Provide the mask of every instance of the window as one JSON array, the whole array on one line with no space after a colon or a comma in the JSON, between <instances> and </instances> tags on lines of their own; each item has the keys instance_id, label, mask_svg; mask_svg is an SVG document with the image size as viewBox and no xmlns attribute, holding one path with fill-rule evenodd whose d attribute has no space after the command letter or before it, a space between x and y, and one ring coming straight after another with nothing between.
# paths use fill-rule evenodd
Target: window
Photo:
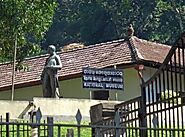
<instances>
[{"instance_id":1,"label":"window","mask_svg":"<svg viewBox=\"0 0 185 137\"><path fill-rule=\"evenodd\" d=\"M98 91L93 91L93 99L102 100L108 100L109 96L109 91L107 90L96 90Z\"/></svg>"}]
</instances>

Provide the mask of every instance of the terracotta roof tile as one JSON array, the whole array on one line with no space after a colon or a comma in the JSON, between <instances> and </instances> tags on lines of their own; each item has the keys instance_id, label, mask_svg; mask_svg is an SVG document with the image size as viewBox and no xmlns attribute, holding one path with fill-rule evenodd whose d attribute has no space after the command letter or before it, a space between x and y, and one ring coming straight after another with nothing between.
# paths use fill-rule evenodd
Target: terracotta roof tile
<instances>
[{"instance_id":1,"label":"terracotta roof tile","mask_svg":"<svg viewBox=\"0 0 185 137\"><path fill-rule=\"evenodd\" d=\"M63 67L59 72L59 77L64 77L82 73L82 67L88 67L86 66L93 67L102 68L111 66L116 65L133 64L137 62L135 59L135 54L138 54L138 57L143 57L141 59L148 61L158 62L162 63L170 48L169 46L164 45L146 41L139 39L136 37L132 37L131 40L134 48L136 48L136 53L131 50L133 50L130 46L130 41L122 39L94 45L87 46L82 49L66 52L58 53L62 61ZM16 72L15 85L19 85L34 82L40 82L40 75L43 69L44 65L47 55L43 55L37 57L25 59L24 63L28 65L29 70L26 72L22 71L20 72ZM0 64L0 90L6 87L11 86L12 72L12 66L10 63Z\"/></svg>"},{"instance_id":2,"label":"terracotta roof tile","mask_svg":"<svg viewBox=\"0 0 185 137\"><path fill-rule=\"evenodd\" d=\"M152 61L154 62L161 63L163 62L171 47L171 46L163 44L159 44L159 43L152 42L137 38L138 37L132 37L132 40L135 47L138 53L138 57L141 59L148 61Z\"/></svg>"}]
</instances>

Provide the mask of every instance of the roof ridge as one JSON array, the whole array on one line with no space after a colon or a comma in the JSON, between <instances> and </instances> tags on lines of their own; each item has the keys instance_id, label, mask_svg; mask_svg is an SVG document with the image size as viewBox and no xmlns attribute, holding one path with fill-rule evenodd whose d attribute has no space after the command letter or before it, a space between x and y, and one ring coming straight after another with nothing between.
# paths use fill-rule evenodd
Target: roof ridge
<instances>
[{"instance_id":1,"label":"roof ridge","mask_svg":"<svg viewBox=\"0 0 185 137\"><path fill-rule=\"evenodd\" d=\"M132 55L135 62L136 61L137 62L139 58L138 54L138 50L136 48L134 44L133 37L134 36L132 36L128 38L128 42L131 50L131 54L132 53L134 54Z\"/></svg>"},{"instance_id":2,"label":"roof ridge","mask_svg":"<svg viewBox=\"0 0 185 137\"><path fill-rule=\"evenodd\" d=\"M112 43L125 41L125 39L121 38L123 39L111 40L106 42L102 42L97 44L92 44L86 47L92 46L95 46L107 44L111 44Z\"/></svg>"},{"instance_id":3,"label":"roof ridge","mask_svg":"<svg viewBox=\"0 0 185 137\"><path fill-rule=\"evenodd\" d=\"M133 48L135 52L136 58L137 60L141 59L145 59L144 58L137 48L133 39L135 38L140 39L138 37L134 36L133 35L130 39L130 41L132 44ZM147 40L146 39L146 41L147 41Z\"/></svg>"},{"instance_id":4,"label":"roof ridge","mask_svg":"<svg viewBox=\"0 0 185 137\"><path fill-rule=\"evenodd\" d=\"M105 42L102 42L97 44L93 44L86 46L85 47L81 49L77 49L77 50L81 50L89 48L93 48L94 47L103 45L110 44L118 42L123 42L126 40L122 38L122 39L113 40ZM75 49L74 51L76 51ZM70 52L69 50L68 52ZM72 52L72 51L71 50L71 52ZM64 53L65 53L65 52L64 51Z\"/></svg>"},{"instance_id":5,"label":"roof ridge","mask_svg":"<svg viewBox=\"0 0 185 137\"><path fill-rule=\"evenodd\" d=\"M121 39L106 41L108 42L97 43L99 44L94 44L86 46L83 48L69 51L63 52L60 51L56 53L59 55L60 55L64 53L73 52L79 50L87 49L88 48L92 48L98 46L100 46L108 44L112 44L118 42L123 42L126 40L122 38ZM45 57L49 54L40 54L42 55L38 55L24 58L23 62L24 61L35 59L38 58ZM0 65L7 65L12 63L12 61L8 61L6 62L2 63L4 62L0 63Z\"/></svg>"},{"instance_id":6,"label":"roof ridge","mask_svg":"<svg viewBox=\"0 0 185 137\"><path fill-rule=\"evenodd\" d=\"M139 38L135 36L132 37L139 39L138 40L150 43L154 43L158 45L169 47L173 46L171 45L169 45L164 43L160 43L155 41L151 41L144 39Z\"/></svg>"},{"instance_id":7,"label":"roof ridge","mask_svg":"<svg viewBox=\"0 0 185 137\"><path fill-rule=\"evenodd\" d=\"M38 55L24 58L23 62L29 60L38 58L47 56L49 54L41 54L43 55ZM12 64L12 61L6 61L8 62L4 62L0 63L0 65L5 65Z\"/></svg>"}]
</instances>

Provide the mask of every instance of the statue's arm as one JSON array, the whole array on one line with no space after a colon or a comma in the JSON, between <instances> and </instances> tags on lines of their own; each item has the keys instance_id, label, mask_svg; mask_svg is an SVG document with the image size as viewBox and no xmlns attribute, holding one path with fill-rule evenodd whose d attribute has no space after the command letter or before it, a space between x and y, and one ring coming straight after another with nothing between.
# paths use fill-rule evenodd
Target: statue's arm
<instances>
[{"instance_id":1,"label":"statue's arm","mask_svg":"<svg viewBox=\"0 0 185 137\"><path fill-rule=\"evenodd\" d=\"M57 54L55 58L57 63L56 64L56 65L52 66L48 66L45 68L57 69L61 69L62 67L62 63L60 58Z\"/></svg>"},{"instance_id":2,"label":"statue's arm","mask_svg":"<svg viewBox=\"0 0 185 137\"><path fill-rule=\"evenodd\" d=\"M62 63L60 58L61 57L57 55L56 57L57 63L56 67L55 65L54 67L58 69L61 69L62 67Z\"/></svg>"},{"instance_id":3,"label":"statue's arm","mask_svg":"<svg viewBox=\"0 0 185 137\"><path fill-rule=\"evenodd\" d=\"M44 68L43 71L42 71L40 76L41 80L42 81L44 77L44 72L45 74L44 70L45 72Z\"/></svg>"}]
</instances>

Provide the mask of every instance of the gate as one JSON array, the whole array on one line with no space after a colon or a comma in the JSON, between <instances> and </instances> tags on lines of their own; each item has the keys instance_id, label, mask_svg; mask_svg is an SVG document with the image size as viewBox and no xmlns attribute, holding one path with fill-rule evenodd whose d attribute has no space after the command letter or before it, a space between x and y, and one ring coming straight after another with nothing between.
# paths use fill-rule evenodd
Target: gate
<instances>
[{"instance_id":1,"label":"gate","mask_svg":"<svg viewBox=\"0 0 185 137\"><path fill-rule=\"evenodd\" d=\"M185 33L175 44L171 49L163 63L156 73L154 74L152 78L142 84L142 108L141 126L147 128L145 131L141 132L141 136L146 136L179 137L184 137L185 133L184 131L185 113L185 56L184 52L185 46Z\"/></svg>"},{"instance_id":2,"label":"gate","mask_svg":"<svg viewBox=\"0 0 185 137\"><path fill-rule=\"evenodd\" d=\"M99 125L114 126L117 128L104 130L96 129L101 132L101 136L108 137L114 136L119 137L172 137L184 137L185 135L185 73L185 32L176 42L174 46L170 50L168 54L163 63L153 76L146 82L142 82L141 87L141 96L122 103L115 106L115 117L104 120Z\"/></svg>"},{"instance_id":3,"label":"gate","mask_svg":"<svg viewBox=\"0 0 185 137\"><path fill-rule=\"evenodd\" d=\"M81 128L85 128L92 129L96 132L91 136L100 137L161 137L185 137L185 73L185 32L170 50L166 58L161 66L153 76L147 81L142 83L141 88L141 96L122 103L114 106L115 115L103 120L96 124L90 125L80 125L81 115L79 111L76 116L77 121L77 125L70 125L47 123L49 124L41 123L37 124L29 123L22 123L16 122L10 123L8 119L4 124L1 117L0 126L0 137L4 135L8 137L12 133L13 137L14 136L20 137L20 131L23 137L30 136L29 133L31 129L30 127L37 126L39 135L53 137L56 130L57 132L56 136L60 137L62 127L73 127L77 128L77 136L80 137L81 135ZM26 129L25 127L20 128L21 125L26 125ZM90 136L92 135L86 133L86 137ZM47 133L43 132L46 131ZM87 130L84 131L87 132Z\"/></svg>"}]
</instances>

